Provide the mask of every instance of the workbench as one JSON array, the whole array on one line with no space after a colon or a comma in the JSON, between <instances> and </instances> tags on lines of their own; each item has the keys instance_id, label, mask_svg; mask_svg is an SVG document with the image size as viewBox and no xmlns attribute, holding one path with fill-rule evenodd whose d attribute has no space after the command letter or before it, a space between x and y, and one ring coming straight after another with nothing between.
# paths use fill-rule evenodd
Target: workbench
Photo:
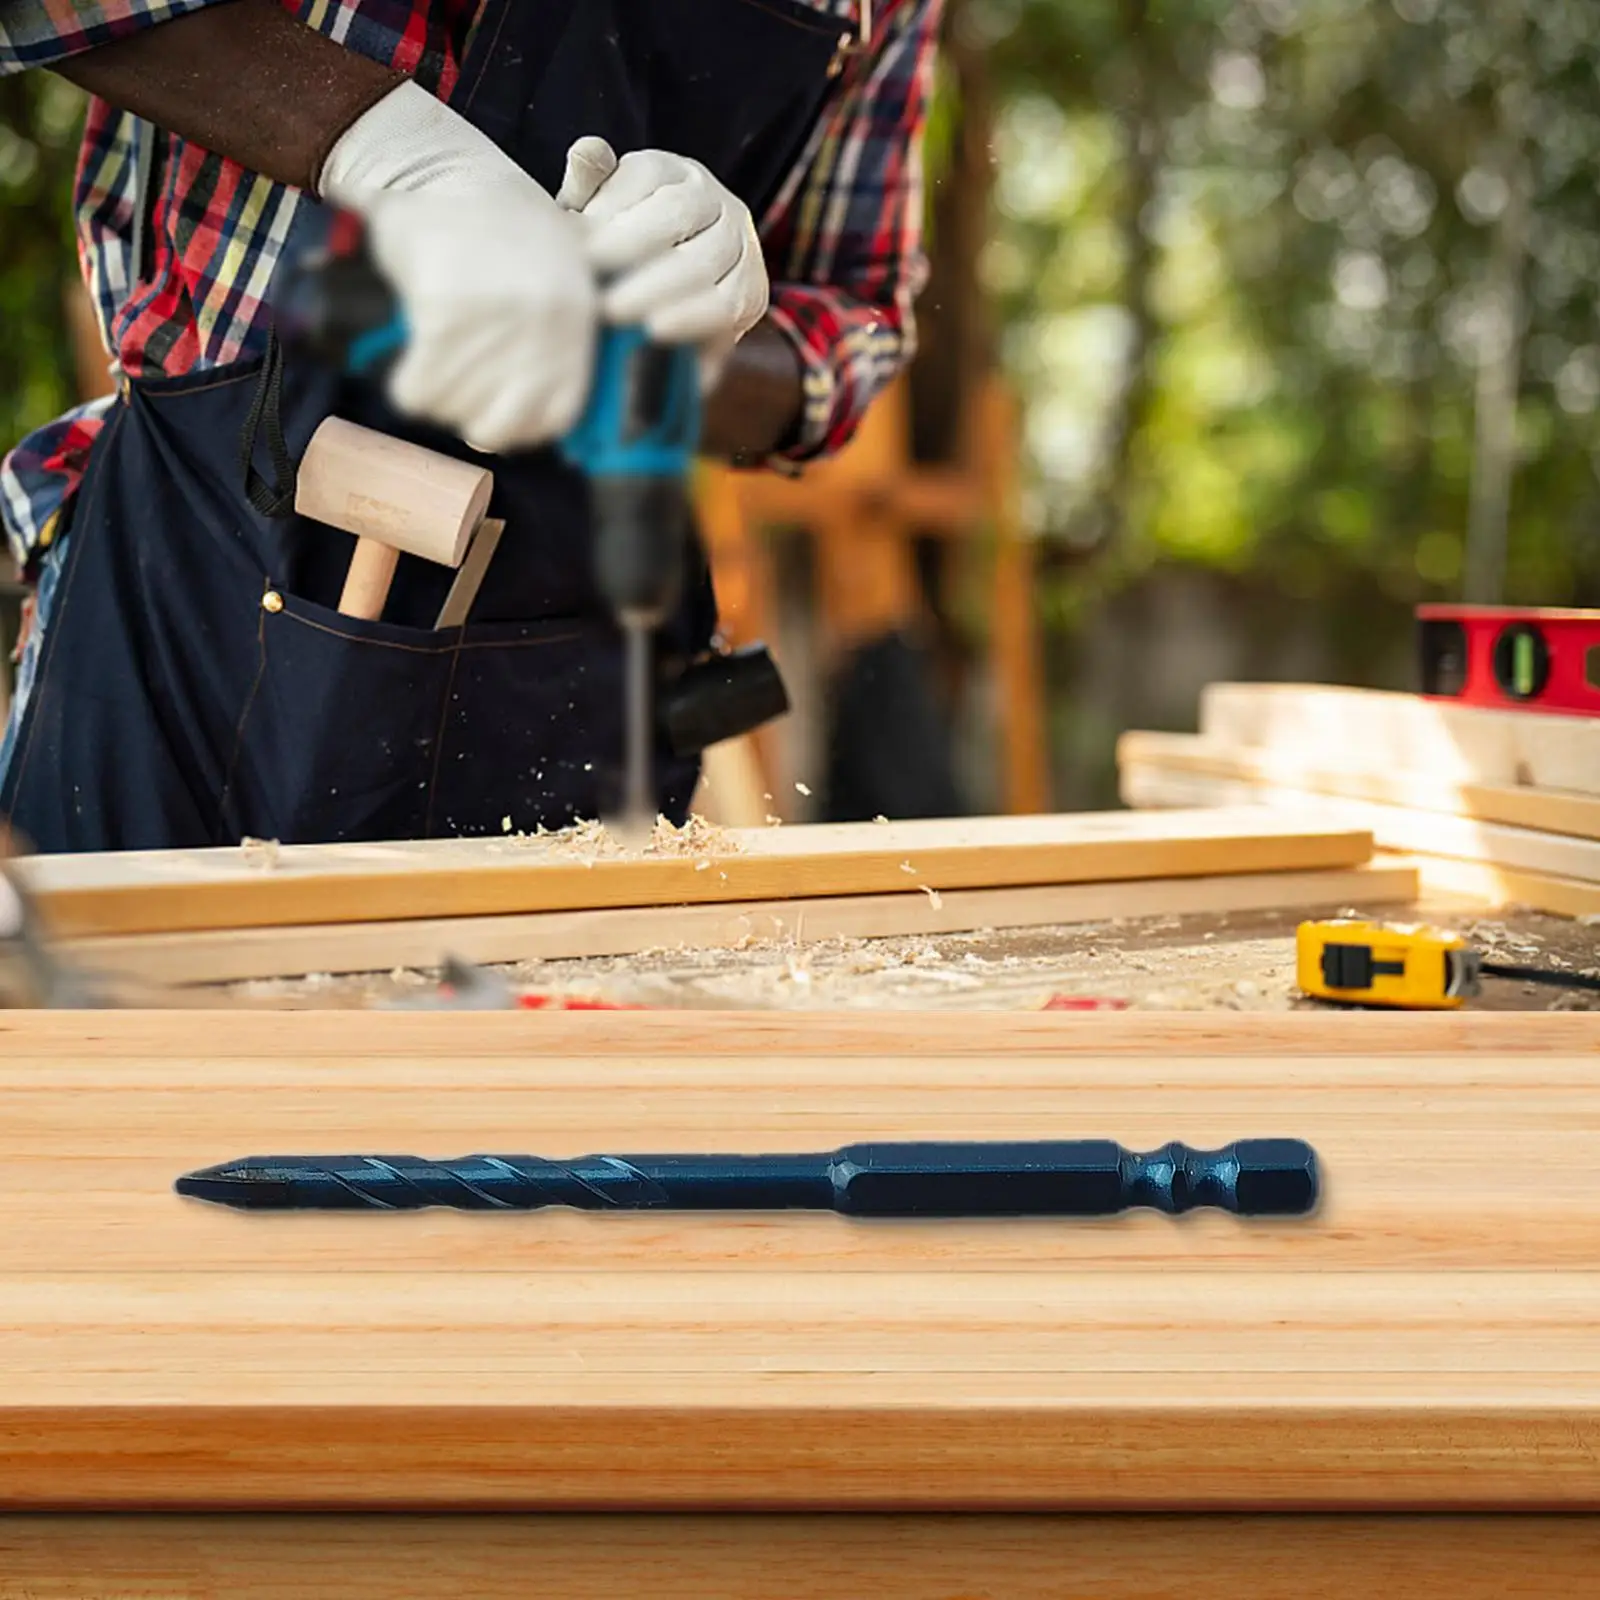
<instances>
[{"instance_id":1,"label":"workbench","mask_svg":"<svg viewBox=\"0 0 1600 1600\"><path fill-rule=\"evenodd\" d=\"M1587 1591L1600 1564L1600 1178L1600 1021L1593 1016L778 1014L399 1015L293 1012L0 1015L0 1507L0 1596L298 1596L360 1590L411 1596L781 1596L863 1589L892 1600L1363 1595L1426 1584L1457 1599ZM174 1197L179 1172L248 1153L823 1149L858 1139L1109 1137L1143 1149L1177 1137L1205 1146L1260 1133L1306 1137L1323 1158L1326 1199L1312 1220L1250 1223L1215 1213L1078 1221L866 1223L825 1215L242 1215Z\"/></svg>"},{"instance_id":2,"label":"workbench","mask_svg":"<svg viewBox=\"0 0 1600 1600\"><path fill-rule=\"evenodd\" d=\"M619 957L537 959L506 965L504 975L513 987L551 998L657 1008L806 1010L1029 1011L1053 1004L1108 1004L1139 1011L1270 1012L1320 1009L1296 989L1295 929L1311 912L1271 911L1113 918L1068 925L875 939L828 938L754 939L735 948L671 948ZM1600 932L1573 920L1434 895L1415 905L1350 905L1339 909L1379 920L1424 921L1459 929L1478 947L1504 960L1584 971L1600 966ZM364 975L305 974L295 978L206 985L187 992L197 1005L328 1008L416 1003L437 990L437 973L427 968L405 968ZM1473 1011L1600 1011L1600 996L1489 977L1468 1004Z\"/></svg>"}]
</instances>

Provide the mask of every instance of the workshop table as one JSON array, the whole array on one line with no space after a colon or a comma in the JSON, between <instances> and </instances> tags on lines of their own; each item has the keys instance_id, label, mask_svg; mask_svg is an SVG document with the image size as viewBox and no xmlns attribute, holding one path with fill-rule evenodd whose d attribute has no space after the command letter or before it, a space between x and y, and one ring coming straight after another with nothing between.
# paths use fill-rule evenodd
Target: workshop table
<instances>
[{"instance_id":1,"label":"workshop table","mask_svg":"<svg viewBox=\"0 0 1600 1600\"><path fill-rule=\"evenodd\" d=\"M192 1013L0 1014L0 1597L431 1596L786 1596L847 1590L892 1600L1365 1595L1405 1585L1466 1597L1591 1592L1600 1568L1600 1176L1600 1017L447 1014ZM1216 1213L1089 1220L862 1222L827 1214L241 1214L176 1198L178 1173L249 1153L818 1150L864 1139L1111 1137L1138 1148L1257 1135L1306 1137L1324 1161L1325 1201L1313 1219L1249 1222Z\"/></svg>"}]
</instances>

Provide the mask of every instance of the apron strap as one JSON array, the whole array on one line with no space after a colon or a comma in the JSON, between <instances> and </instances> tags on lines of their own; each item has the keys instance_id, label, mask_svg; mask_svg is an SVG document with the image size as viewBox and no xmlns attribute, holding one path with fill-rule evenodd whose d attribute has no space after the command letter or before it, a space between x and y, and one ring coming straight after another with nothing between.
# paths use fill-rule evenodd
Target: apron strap
<instances>
[{"instance_id":1,"label":"apron strap","mask_svg":"<svg viewBox=\"0 0 1600 1600\"><path fill-rule=\"evenodd\" d=\"M276 330L269 333L265 358L252 403L241 430L241 467L245 492L253 508L264 516L277 519L291 515L295 507L298 467L288 451L280 418L284 359ZM256 446L264 424L273 480L269 481L257 471L254 460Z\"/></svg>"}]
</instances>

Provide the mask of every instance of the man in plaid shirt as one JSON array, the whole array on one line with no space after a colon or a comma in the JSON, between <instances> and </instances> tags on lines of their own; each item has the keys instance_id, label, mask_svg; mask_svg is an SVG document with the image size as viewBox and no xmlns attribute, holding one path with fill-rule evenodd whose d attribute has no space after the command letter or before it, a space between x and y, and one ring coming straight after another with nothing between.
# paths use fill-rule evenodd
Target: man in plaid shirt
<instances>
[{"instance_id":1,"label":"man in plaid shirt","mask_svg":"<svg viewBox=\"0 0 1600 1600\"><path fill-rule=\"evenodd\" d=\"M223 843L250 832L309 839L475 832L596 814L616 741L613 644L587 622L587 509L550 448L581 409L600 321L640 321L658 338L697 345L708 394L704 448L740 462L800 463L837 449L912 350L911 303L922 285L920 140L929 91L940 0L206 0L0 0L0 72L48 66L91 91L76 197L80 253L118 379L118 397L80 409L17 445L0 469L0 510L14 555L38 584L38 606L0 763L0 808L43 849ZM509 536L464 637L429 632L440 574L403 568L384 622L359 628L329 616L331 575L349 540L249 503L238 467L242 421L259 392L275 273L324 201L357 213L408 314L410 345L381 397L290 371L284 390L284 432L299 449L330 409L493 465ZM712 631L708 596L694 584L668 644L691 656ZM664 762L662 806L681 815L693 786L693 767ZM411 677L379 667L396 653L415 658Z\"/></svg>"}]
</instances>

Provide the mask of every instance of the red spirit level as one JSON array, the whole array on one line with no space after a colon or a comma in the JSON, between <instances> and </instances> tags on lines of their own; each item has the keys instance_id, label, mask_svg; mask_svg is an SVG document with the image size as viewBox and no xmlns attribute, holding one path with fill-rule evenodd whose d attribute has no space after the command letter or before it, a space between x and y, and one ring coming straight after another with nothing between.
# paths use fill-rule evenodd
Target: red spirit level
<instances>
[{"instance_id":1,"label":"red spirit level","mask_svg":"<svg viewBox=\"0 0 1600 1600\"><path fill-rule=\"evenodd\" d=\"M1422 691L1425 696L1494 709L1524 709L1550 713L1600 717L1600 611L1508 608L1435 604L1416 607Z\"/></svg>"}]
</instances>

